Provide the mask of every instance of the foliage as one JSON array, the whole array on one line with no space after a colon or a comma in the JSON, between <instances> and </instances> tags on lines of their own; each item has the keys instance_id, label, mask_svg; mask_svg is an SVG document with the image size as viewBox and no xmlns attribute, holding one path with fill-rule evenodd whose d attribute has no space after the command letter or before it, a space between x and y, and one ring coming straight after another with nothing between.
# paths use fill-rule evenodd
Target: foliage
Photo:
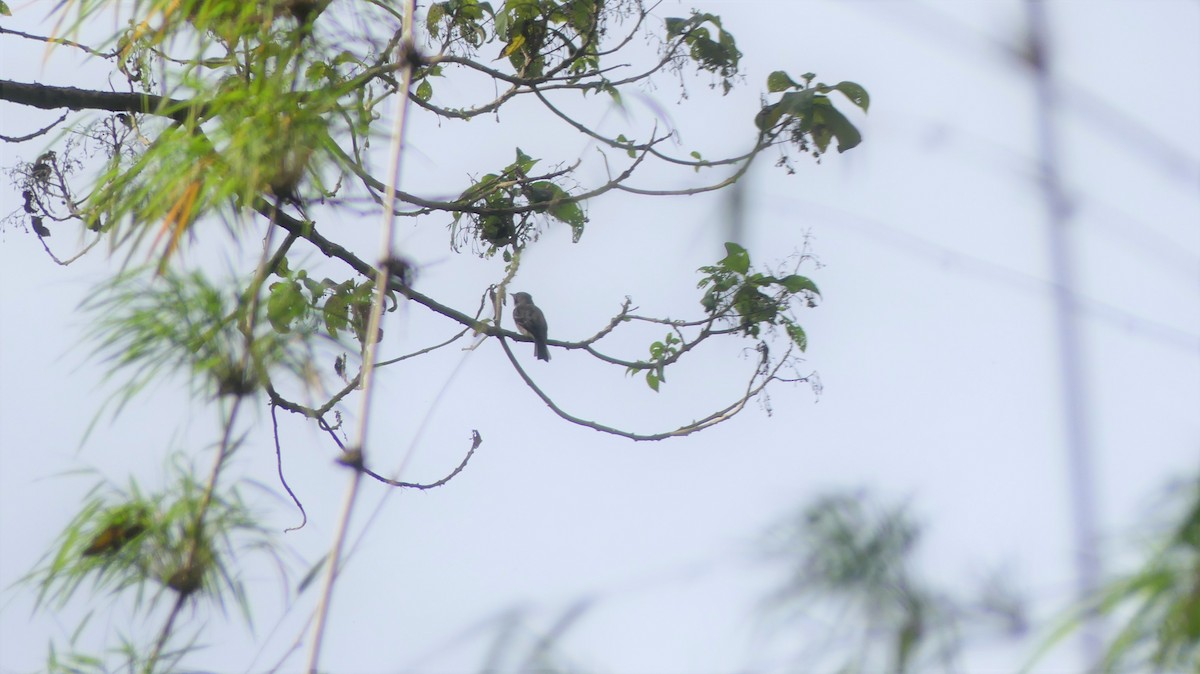
<instances>
[{"instance_id":1,"label":"foliage","mask_svg":"<svg viewBox=\"0 0 1200 674\"><path fill-rule=\"evenodd\" d=\"M1042 653L1078 628L1089 615L1097 613L1115 618L1120 627L1109 642L1100 667L1104 672L1149 671L1197 671L1200 667L1200 477L1176 485L1172 490L1171 529L1159 538L1156 548L1136 571L1115 578L1090 602L1078 608L1078 614L1064 622L1042 646Z\"/></svg>"},{"instance_id":2,"label":"foliage","mask_svg":"<svg viewBox=\"0 0 1200 674\"><path fill-rule=\"evenodd\" d=\"M192 380L196 394L245 396L261 388L273 369L282 369L302 377L311 363L306 340L291 335L290 307L280 307L276 297L282 293L272 292L266 304L268 317L275 330L254 330L250 326L260 324L248 314L261 308L215 286L199 271L184 276L169 272L151 279L136 271L117 276L84 307L95 314L94 335L100 343L97 354L112 362L115 371L130 370L129 381L120 391L122 405L148 385L159 381L166 372L182 369Z\"/></svg>"},{"instance_id":3,"label":"foliage","mask_svg":"<svg viewBox=\"0 0 1200 674\"><path fill-rule=\"evenodd\" d=\"M715 265L702 267L699 271L708 275L699 282L700 289L707 289L701 301L702 306L710 314L721 316L737 325L747 337L758 337L764 326L783 325L790 339L801 352L807 349L807 337L791 311L793 300L799 300L802 306L815 307L819 291L814 283L806 277L796 274L780 277L751 271L750 258L747 250L732 242L726 244L727 256Z\"/></svg>"},{"instance_id":4,"label":"foliage","mask_svg":"<svg viewBox=\"0 0 1200 674\"><path fill-rule=\"evenodd\" d=\"M825 153L831 141L836 139L838 152L844 152L857 146L862 140L861 135L848 118L834 107L827 94L837 90L865 112L869 109L869 96L863 87L853 82L842 82L836 85L810 84L816 76L810 72L802 76L804 83L795 83L784 71L777 71L768 76L768 90L773 93L784 92L777 102L763 106L755 121L761 131L771 137L786 136L804 153L813 145L812 154L816 159Z\"/></svg>"},{"instance_id":5,"label":"foliage","mask_svg":"<svg viewBox=\"0 0 1200 674\"><path fill-rule=\"evenodd\" d=\"M733 79L737 73L741 53L737 48L733 35L723 29L720 18L714 14L694 12L689 19L670 18L665 21L668 38L682 37L689 50L690 57L700 68L720 76L723 93L728 94L733 87ZM713 36L714 29L718 37L714 41Z\"/></svg>"},{"instance_id":6,"label":"foliage","mask_svg":"<svg viewBox=\"0 0 1200 674\"><path fill-rule=\"evenodd\" d=\"M517 148L515 161L497 173L488 173L459 196L459 203L466 207L474 207L477 212L461 211L454 213L452 241L461 239L484 246L484 255L490 256L503 249L505 261L512 261L512 251L522 248L536 238L537 229L531 221L535 217L543 214L570 226L572 230L572 240L577 243L583 234L587 218L581 204L571 199L567 190L546 178L556 177L551 175L531 179L529 173L538 162ZM460 220L465 216L469 226L460 229Z\"/></svg>"},{"instance_id":7,"label":"foliage","mask_svg":"<svg viewBox=\"0 0 1200 674\"><path fill-rule=\"evenodd\" d=\"M915 555L923 531L905 506L883 506L863 492L835 492L812 499L797 515L769 531L765 546L769 555L788 565L787 580L770 598L770 605L790 622L802 616L810 619L828 613L837 617L832 628L847 637L844 648L828 649L806 661L807 667L823 666L828 659L846 656L835 671L854 672L956 671L962 631L968 624L983 626L986 632L996 632L991 625L998 616L1003 633L1019 635L1025 624L1019 602L994 579L979 599L960 599L920 577Z\"/></svg>"},{"instance_id":8,"label":"foliage","mask_svg":"<svg viewBox=\"0 0 1200 674\"><path fill-rule=\"evenodd\" d=\"M67 524L54 549L26 579L38 587L38 602L60 610L90 581L91 591L132 596L135 610L148 615L162 603L186 603L225 610L227 602L234 602L247 622L252 618L240 569L249 551L275 556L278 545L247 506L235 486L216 494L194 479L195 470L179 457L174 464L172 482L160 491L148 494L132 479L125 490L100 482L87 493L76 517ZM86 669L98 669L102 659L75 652L60 656L53 650L50 669L56 672L55 658L62 657ZM147 659L148 645L131 643L130 661L140 668L154 666Z\"/></svg>"}]
</instances>

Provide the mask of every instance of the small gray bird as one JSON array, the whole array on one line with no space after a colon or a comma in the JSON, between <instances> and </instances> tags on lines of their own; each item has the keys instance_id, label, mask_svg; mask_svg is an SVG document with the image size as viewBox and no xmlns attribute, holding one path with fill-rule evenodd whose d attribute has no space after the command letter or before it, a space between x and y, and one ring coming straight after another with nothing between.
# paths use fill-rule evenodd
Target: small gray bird
<instances>
[{"instance_id":1,"label":"small gray bird","mask_svg":"<svg viewBox=\"0 0 1200 674\"><path fill-rule=\"evenodd\" d=\"M530 293L517 292L512 295L515 303L512 315L514 322L521 333L532 338L535 344L535 355L538 360L549 361L550 357L546 341L548 332L547 322L541 309L534 305Z\"/></svg>"}]
</instances>

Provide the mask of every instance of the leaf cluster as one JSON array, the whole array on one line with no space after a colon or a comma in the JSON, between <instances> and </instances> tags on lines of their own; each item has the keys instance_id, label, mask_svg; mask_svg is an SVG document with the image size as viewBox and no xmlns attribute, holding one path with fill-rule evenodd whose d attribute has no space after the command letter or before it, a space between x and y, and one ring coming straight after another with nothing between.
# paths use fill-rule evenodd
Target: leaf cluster
<instances>
[{"instance_id":1,"label":"leaf cluster","mask_svg":"<svg viewBox=\"0 0 1200 674\"><path fill-rule=\"evenodd\" d=\"M246 326L258 323L250 320L249 310L258 304L212 285L200 271L184 275L171 272L148 279L136 271L118 276L84 306L96 317L93 336L98 343L97 352L112 363L112 373L130 371L128 384L120 391L120 406L166 372L182 371L189 376L197 394L245 396L264 385L271 370L280 369L300 375L309 361L306 341L272 330L245 331Z\"/></svg>"},{"instance_id":2,"label":"leaf cluster","mask_svg":"<svg viewBox=\"0 0 1200 674\"><path fill-rule=\"evenodd\" d=\"M811 85L815 75L809 72L802 77L803 83L796 83L785 71L775 71L767 77L768 92L782 94L776 102L764 105L757 116L755 122L760 131L772 138L781 136L788 139L802 152L807 152L812 145L814 158L824 154L832 141L836 140L839 153L852 149L862 142L861 133L832 103L827 94L837 90L866 113L869 107L869 96L863 87L853 82L844 81L834 85L819 84Z\"/></svg>"},{"instance_id":3,"label":"leaf cluster","mask_svg":"<svg viewBox=\"0 0 1200 674\"><path fill-rule=\"evenodd\" d=\"M266 303L266 318L277 334L287 335L298 329L307 334L316 333L319 324L332 339L338 340L343 332L349 332L365 347L368 318L375 287L369 281L350 279L340 282L327 278L318 281L310 277L304 268L291 270L285 258L281 260L274 274L281 279L269 285ZM388 311L394 311L398 306L395 293L388 291Z\"/></svg>"},{"instance_id":4,"label":"leaf cluster","mask_svg":"<svg viewBox=\"0 0 1200 674\"><path fill-rule=\"evenodd\" d=\"M1159 549L1142 568L1111 583L1098 598L1098 609L1104 613L1122 616L1122 627L1111 641L1102 666L1104 671L1200 671L1200 479L1182 485L1178 491L1184 504L1182 515Z\"/></svg>"},{"instance_id":5,"label":"leaf cluster","mask_svg":"<svg viewBox=\"0 0 1200 674\"><path fill-rule=\"evenodd\" d=\"M689 51L690 58L703 70L719 76L723 93L727 94L732 90L742 54L738 49L733 34L723 29L720 17L709 13L693 12L692 16L686 19L680 18L666 18L667 39L682 38Z\"/></svg>"},{"instance_id":6,"label":"leaf cluster","mask_svg":"<svg viewBox=\"0 0 1200 674\"><path fill-rule=\"evenodd\" d=\"M251 613L238 572L237 551L247 549L271 550L274 546L270 533L262 527L242 499L236 487L207 497L205 489L182 464L176 465L174 482L160 492L145 493L133 479L125 490L98 483L84 498L81 508L61 534L53 551L27 578L38 587L37 606L48 602L61 609L88 580L95 591L132 592L136 605L150 611L169 590L170 596L197 599L202 597L221 608L232 598L240 607L248 622ZM208 508L203 527L197 527L200 508Z\"/></svg>"},{"instance_id":7,"label":"leaf cluster","mask_svg":"<svg viewBox=\"0 0 1200 674\"><path fill-rule=\"evenodd\" d=\"M495 9L491 3L474 0L448 0L430 5L426 20L426 29L433 38L442 40L443 48L474 55L483 44L493 40L503 45L497 58L506 58L519 78L538 79L560 64L567 64L569 73L580 74L593 70L600 64L595 38L604 3L594 0L508 0Z\"/></svg>"},{"instance_id":8,"label":"leaf cluster","mask_svg":"<svg viewBox=\"0 0 1200 674\"><path fill-rule=\"evenodd\" d=\"M639 368L629 368L626 374L632 374L641 369L645 369L645 376L647 384L653 391L658 392L661 383L666 381L665 371L667 363L672 362L677 359L681 352L680 348L683 344L683 340L674 333L668 332L662 341L657 341L651 344L649 348L650 354L649 367Z\"/></svg>"},{"instance_id":9,"label":"leaf cluster","mask_svg":"<svg viewBox=\"0 0 1200 674\"><path fill-rule=\"evenodd\" d=\"M877 672L933 671L939 662L943 672L963 671L955 661L960 647L959 629L967 618L991 631L982 618L992 619L1003 612L1010 635L1013 620L1021 624L1019 601L993 581L980 600L957 598L918 577L914 556L921 537L921 528L906 506L881 506L863 492L839 491L819 496L768 533L766 552L787 566L787 581L771 598L772 607L810 620L824 609L839 617L831 627L840 634L857 636L841 648L823 648L819 655L807 659L808 668L829 657L847 657L840 666L825 668L842 672Z\"/></svg>"},{"instance_id":10,"label":"leaf cluster","mask_svg":"<svg viewBox=\"0 0 1200 674\"><path fill-rule=\"evenodd\" d=\"M577 242L583 234L587 219L584 209L563 187L549 179L555 175L530 177L530 173L539 161L517 148L515 161L496 173L487 173L458 197L458 204L465 208L454 213L452 228L452 241L466 240L476 244L482 255L490 256L505 248L505 260L511 259L511 252L522 247L537 236L535 217L541 215L571 226L573 241Z\"/></svg>"},{"instance_id":11,"label":"leaf cluster","mask_svg":"<svg viewBox=\"0 0 1200 674\"><path fill-rule=\"evenodd\" d=\"M753 271L749 253L738 244L727 242L725 246L728 255L715 265L701 267L699 271L707 275L698 282L698 287L705 290L700 302L707 313L733 321L746 337L758 337L764 327L782 325L799 351L807 349L807 335L792 314L793 302L798 300L807 307L814 307L820 290L809 278L796 274L780 276Z\"/></svg>"}]
</instances>

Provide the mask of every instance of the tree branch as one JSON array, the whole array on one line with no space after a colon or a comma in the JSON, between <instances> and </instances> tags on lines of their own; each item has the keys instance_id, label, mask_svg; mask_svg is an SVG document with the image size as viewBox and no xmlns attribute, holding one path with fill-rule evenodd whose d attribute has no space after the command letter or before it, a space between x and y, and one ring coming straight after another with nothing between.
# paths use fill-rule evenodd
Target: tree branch
<instances>
[{"instance_id":1,"label":"tree branch","mask_svg":"<svg viewBox=\"0 0 1200 674\"><path fill-rule=\"evenodd\" d=\"M21 83L8 80L0 80L0 100L47 110L65 108L73 110L89 109L164 116L181 123L190 118L207 116L206 107L193 100L181 100L137 92L126 93L97 91L40 84Z\"/></svg>"},{"instance_id":2,"label":"tree branch","mask_svg":"<svg viewBox=\"0 0 1200 674\"><path fill-rule=\"evenodd\" d=\"M746 390L742 397L728 406L692 423L671 431L646 434L641 434L628 431L583 419L570 414L561 408L535 384L519 363L509 347L506 340L502 337L499 342L514 367L527 386L559 417L571 423L636 441L657 441L675 437L682 437L705 429L730 419L741 411L749 401L760 394L770 382L777 379L777 374L787 364L791 349L790 345L782 360L768 371L767 349L761 348L762 356L759 364L748 381Z\"/></svg>"}]
</instances>

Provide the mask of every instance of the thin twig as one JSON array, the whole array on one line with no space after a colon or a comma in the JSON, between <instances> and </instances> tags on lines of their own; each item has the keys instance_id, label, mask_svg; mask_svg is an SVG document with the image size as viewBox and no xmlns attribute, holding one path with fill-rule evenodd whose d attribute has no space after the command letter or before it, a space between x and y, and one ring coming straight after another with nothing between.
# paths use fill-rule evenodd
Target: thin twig
<instances>
[{"instance_id":1,"label":"thin twig","mask_svg":"<svg viewBox=\"0 0 1200 674\"><path fill-rule=\"evenodd\" d=\"M425 484L405 482L388 478L378 474L364 467L363 472L381 482L395 487L428 490L442 486L461 473L483 440L477 430L472 430L472 445L458 466L444 477L432 483Z\"/></svg>"},{"instance_id":2,"label":"thin twig","mask_svg":"<svg viewBox=\"0 0 1200 674\"><path fill-rule=\"evenodd\" d=\"M0 141L11 143L19 143L34 139L47 133L67 118L71 111L68 111L59 116L57 120L42 128L29 134L22 136L7 136L0 133Z\"/></svg>"},{"instance_id":3,"label":"thin twig","mask_svg":"<svg viewBox=\"0 0 1200 674\"><path fill-rule=\"evenodd\" d=\"M769 367L765 349L757 367L748 381L746 390L740 398L728 406L692 423L671 431L645 434L632 432L591 421L572 415L561 408L535 384L519 363L509 347L505 338L500 337L499 342L512 364L528 387L559 417L571 423L602 432L638 441L656 441L689 435L727 420L739 413L749 401L760 394L770 382L778 379L777 375L784 366L788 364L792 347L790 346L782 359L773 367Z\"/></svg>"},{"instance_id":4,"label":"thin twig","mask_svg":"<svg viewBox=\"0 0 1200 674\"><path fill-rule=\"evenodd\" d=\"M43 42L52 45L63 45L73 47L102 58L107 59L115 57L118 52L114 50L113 52L100 52L80 43L62 38L40 36L0 27L0 34L11 34L26 39Z\"/></svg>"},{"instance_id":5,"label":"thin twig","mask_svg":"<svg viewBox=\"0 0 1200 674\"><path fill-rule=\"evenodd\" d=\"M293 491L287 482L283 473L282 464L281 449L279 439L279 433L277 417L277 406L272 404L270 408L272 422L273 436L276 454L277 464L277 470L280 482L297 507L302 516L302 522L297 526L284 529L285 533L301 529L307 524L307 514L302 504Z\"/></svg>"}]
</instances>

